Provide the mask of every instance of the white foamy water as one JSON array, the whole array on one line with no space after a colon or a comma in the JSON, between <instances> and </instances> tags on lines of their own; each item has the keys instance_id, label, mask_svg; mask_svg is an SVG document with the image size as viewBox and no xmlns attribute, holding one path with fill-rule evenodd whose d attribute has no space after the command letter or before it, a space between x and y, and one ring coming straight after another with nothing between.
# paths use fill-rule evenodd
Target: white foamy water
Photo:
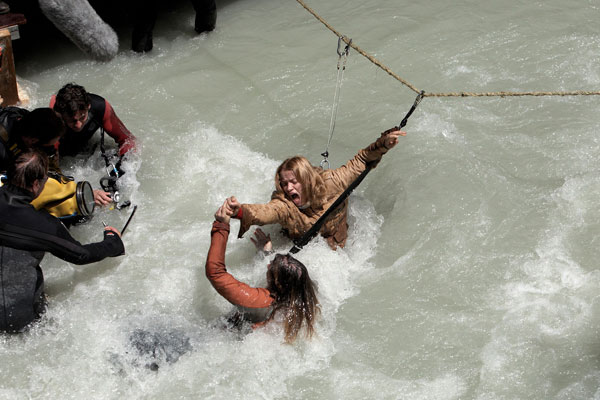
<instances>
[{"instance_id":1,"label":"white foamy water","mask_svg":"<svg viewBox=\"0 0 600 400\"><path fill-rule=\"evenodd\" d=\"M121 27L121 53L107 64L85 60L76 49L63 45L51 56L42 51L17 58L17 73L32 99L31 107L44 106L60 86L72 80L105 97L141 143L141 154L125 163L124 194L140 207L124 238L127 256L79 268L48 255L42 264L51 306L41 323L22 336L0 336L0 398L199 398L600 399L598 274L600 120L599 97L425 98L407 124L408 135L360 185L350 201L350 235L347 248L333 253L321 239L313 242L297 255L319 284L322 313L315 339L286 346L276 325L244 334L221 329L232 306L216 293L203 274L213 213L226 197L234 194L243 202L267 202L278 163L294 154L304 154L316 165L326 144L336 76L336 37L295 2L259 0L219 2L217 29L209 35L194 36L192 7L184 1L164 11L157 22L154 51L143 56L129 51L129 32ZM457 2L337 1L308 3L327 21L410 83L429 92L598 90L600 86L600 8L595 1L497 2ZM417 95L351 49L330 154L331 166L338 167L387 128L399 123ZM233 222L226 259L233 275L256 286L264 283L267 259L256 253L248 238L235 239L239 223ZM82 242L100 240L103 221L121 228L129 212L101 210L90 223L71 229ZM129 340L138 331L169 338L158 355L159 371L146 368L155 359L139 353ZM103 173L101 158L72 159L69 172L96 184ZM287 251L292 244L270 227L277 251ZM177 352L179 358L171 364L164 358Z\"/></svg>"}]
</instances>

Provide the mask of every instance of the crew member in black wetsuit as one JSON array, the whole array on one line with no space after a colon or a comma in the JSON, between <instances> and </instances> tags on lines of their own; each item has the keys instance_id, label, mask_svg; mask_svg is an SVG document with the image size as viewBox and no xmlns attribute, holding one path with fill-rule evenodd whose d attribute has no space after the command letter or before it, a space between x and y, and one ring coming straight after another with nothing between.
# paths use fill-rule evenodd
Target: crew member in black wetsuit
<instances>
[{"instance_id":1,"label":"crew member in black wetsuit","mask_svg":"<svg viewBox=\"0 0 600 400\"><path fill-rule=\"evenodd\" d=\"M8 183L0 188L0 331L11 332L20 332L41 314L45 308L43 291L44 285L43 273L39 265L46 251L66 261L80 265L96 262L108 257L113 257L124 254L124 247L118 231L110 226L104 229L104 240L100 242L84 245L75 240L60 221L43 210L37 211L29 204L42 191L47 179L48 157L36 149L18 156L8 174Z\"/></svg>"},{"instance_id":2,"label":"crew member in black wetsuit","mask_svg":"<svg viewBox=\"0 0 600 400\"><path fill-rule=\"evenodd\" d=\"M118 154L121 159L126 153L136 150L136 138L125 126L117 116L109 102L99 95L88 93L84 87L73 83L69 83L62 87L57 94L51 98L50 107L61 115L66 126L66 134L60 139L59 150L60 156L72 156L84 152L88 146L89 141L97 130L101 128L101 150L107 164L109 163L103 147L103 138L104 132L113 138L119 146ZM112 200L109 193L102 191L94 191L94 198L97 205L108 205ZM120 161L116 163L116 169L119 169Z\"/></svg>"}]
</instances>

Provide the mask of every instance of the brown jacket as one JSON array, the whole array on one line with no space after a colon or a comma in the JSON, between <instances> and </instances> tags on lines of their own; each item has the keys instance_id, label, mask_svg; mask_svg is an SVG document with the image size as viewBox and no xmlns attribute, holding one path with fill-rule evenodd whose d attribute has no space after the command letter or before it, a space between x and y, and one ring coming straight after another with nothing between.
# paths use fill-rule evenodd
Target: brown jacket
<instances>
[{"instance_id":1,"label":"brown jacket","mask_svg":"<svg viewBox=\"0 0 600 400\"><path fill-rule=\"evenodd\" d=\"M273 192L271 200L268 204L242 204L242 212L241 223L238 237L242 237L245 232L253 225L280 224L288 236L293 239L300 238L320 217L339 196L365 169L367 163L373 161L378 162L388 150L384 145L385 132L376 141L364 149L360 150L357 155L341 167L333 170L324 170L320 172L326 187L326 200L322 207L316 208L310 206L304 209L299 208L281 192ZM321 229L320 234L325 238L332 249L344 246L347 238L347 201L330 215Z\"/></svg>"}]
</instances>

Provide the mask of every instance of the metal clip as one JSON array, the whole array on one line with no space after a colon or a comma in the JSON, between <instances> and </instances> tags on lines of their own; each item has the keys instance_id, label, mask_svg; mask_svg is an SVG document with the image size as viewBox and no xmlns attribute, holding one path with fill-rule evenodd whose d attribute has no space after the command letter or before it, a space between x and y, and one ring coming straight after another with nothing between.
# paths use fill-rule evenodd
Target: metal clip
<instances>
[{"instance_id":1,"label":"metal clip","mask_svg":"<svg viewBox=\"0 0 600 400\"><path fill-rule=\"evenodd\" d=\"M417 96L411 108L401 122L398 127L398 129L402 129L407 123L408 118L410 117L423 98L426 91L422 90Z\"/></svg>"},{"instance_id":2,"label":"metal clip","mask_svg":"<svg viewBox=\"0 0 600 400\"><path fill-rule=\"evenodd\" d=\"M352 38L350 38L344 50L346 56L348 56L350 47L351 47L352 42Z\"/></svg>"},{"instance_id":3,"label":"metal clip","mask_svg":"<svg viewBox=\"0 0 600 400\"><path fill-rule=\"evenodd\" d=\"M346 45L342 53L342 50L341 52L342 43L345 43L344 38L348 39L346 36L340 36L338 39L337 53L340 58L344 55L348 56L350 46L352 42L352 39L349 39L349 42Z\"/></svg>"},{"instance_id":4,"label":"metal clip","mask_svg":"<svg viewBox=\"0 0 600 400\"><path fill-rule=\"evenodd\" d=\"M415 108L419 105L424 96L425 92L426 91L422 90L421 91L417 96L413 105Z\"/></svg>"},{"instance_id":5,"label":"metal clip","mask_svg":"<svg viewBox=\"0 0 600 400\"><path fill-rule=\"evenodd\" d=\"M325 169L329 169L330 168L330 164L328 158L328 151L323 152L325 153L321 153L321 154L324 158L321 162L320 164L321 168ZM324 167L325 164L327 164L327 168Z\"/></svg>"}]
</instances>

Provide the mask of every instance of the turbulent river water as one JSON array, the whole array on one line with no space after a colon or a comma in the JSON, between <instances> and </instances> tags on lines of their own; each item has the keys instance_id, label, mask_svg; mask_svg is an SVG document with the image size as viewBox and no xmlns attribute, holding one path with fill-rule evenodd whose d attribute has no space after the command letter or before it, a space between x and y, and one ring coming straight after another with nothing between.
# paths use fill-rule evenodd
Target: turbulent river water
<instances>
[{"instance_id":1,"label":"turbulent river water","mask_svg":"<svg viewBox=\"0 0 600 400\"><path fill-rule=\"evenodd\" d=\"M425 98L407 123L407 134L351 196L348 247L332 253L323 240L316 240L297 255L318 282L322 313L315 339L286 346L276 325L245 334L222 329L232 306L217 294L203 275L213 213L227 196L236 195L241 202L266 202L271 195L275 168L286 157L301 153L317 165L325 148L336 81L337 38L294 0L219 1L217 29L208 35L194 36L192 6L184 3L158 16L153 52L142 55L129 51L129 32L121 31L121 52L107 63L89 61L70 45L44 48L17 61L17 75L31 99L30 108L43 106L64 83L74 81L107 98L141 144L139 154L124 163L123 193L140 207L124 238L127 255L86 266L73 266L48 254L42 263L50 305L41 322L22 336L0 336L0 398L147 399L186 398L407 399L600 399L600 304L598 300L600 244L599 97ZM410 2L394 0L332 0L307 3L336 29L403 78L427 92L457 92L599 90L600 86L600 6L596 0ZM414 101L415 93L351 49L342 87L335 131L329 150L332 167L340 166L389 127L397 125ZM263 285L267 258L257 254L247 236L240 240L231 235L226 261L233 275L254 285ZM121 228L129 211L102 210L87 224L71 229L82 243L101 239L102 220ZM72 159L66 171L97 184L104 162L97 156ZM135 338L157 341L156 358L137 349ZM277 251L287 251L291 243L270 226ZM157 361L158 372L147 367Z\"/></svg>"}]
</instances>

